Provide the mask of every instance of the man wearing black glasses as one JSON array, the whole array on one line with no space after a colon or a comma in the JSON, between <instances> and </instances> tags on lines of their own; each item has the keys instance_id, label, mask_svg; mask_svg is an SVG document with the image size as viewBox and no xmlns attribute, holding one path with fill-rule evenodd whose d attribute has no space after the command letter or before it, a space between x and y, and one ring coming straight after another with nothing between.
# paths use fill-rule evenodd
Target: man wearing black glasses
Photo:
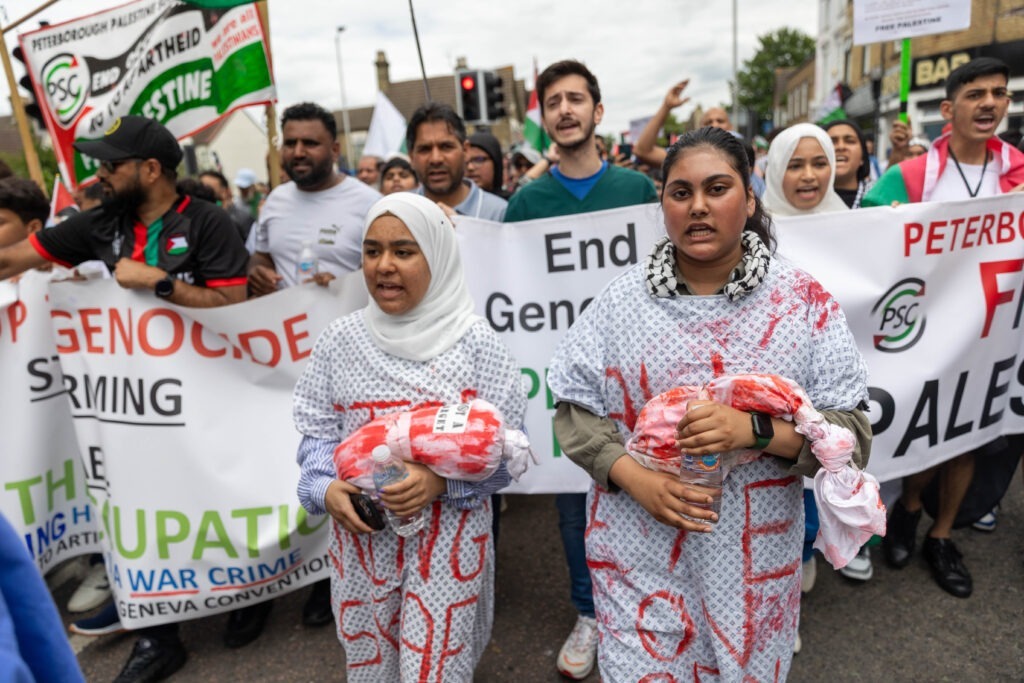
<instances>
[{"instance_id":1,"label":"man wearing black glasses","mask_svg":"<svg viewBox=\"0 0 1024 683\"><path fill-rule=\"evenodd\" d=\"M170 302L187 307L213 307L241 301L245 299L247 252L228 216L214 205L178 195L175 185L182 151L173 135L160 123L140 116L127 116L117 119L101 139L75 143L76 150L101 162L97 177L112 196L103 206L73 216L56 226L0 251L0 280L52 261L70 267L89 260L103 260L121 287L148 290Z\"/></svg>"},{"instance_id":2,"label":"man wearing black glasses","mask_svg":"<svg viewBox=\"0 0 1024 683\"><path fill-rule=\"evenodd\" d=\"M122 287L152 291L155 296L185 307L215 307L245 300L248 253L228 214L212 204L176 193L176 168L184 155L174 136L158 122L137 115L118 118L101 139L75 143L76 150L101 162L97 176L111 196L103 205L71 217L52 228L33 233L30 237L0 250L0 281L52 261L68 267L92 260L102 260ZM175 622L137 630L138 639L116 683L140 683L162 679L183 666L187 656ZM74 631L94 635L120 631L116 605L111 603L95 617L75 624ZM89 622L85 630L75 628Z\"/></svg>"}]
</instances>

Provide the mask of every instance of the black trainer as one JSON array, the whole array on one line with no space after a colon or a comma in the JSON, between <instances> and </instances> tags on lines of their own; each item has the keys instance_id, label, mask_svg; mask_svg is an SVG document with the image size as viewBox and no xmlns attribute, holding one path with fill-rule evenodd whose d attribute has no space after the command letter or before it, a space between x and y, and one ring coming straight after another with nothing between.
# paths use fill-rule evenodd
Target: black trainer
<instances>
[{"instance_id":1,"label":"black trainer","mask_svg":"<svg viewBox=\"0 0 1024 683\"><path fill-rule=\"evenodd\" d=\"M888 564L894 568L901 569L908 564L915 549L917 529L922 515L921 509L913 513L908 512L900 499L893 506L892 512L888 520L886 534L883 539L883 547Z\"/></svg>"},{"instance_id":2,"label":"black trainer","mask_svg":"<svg viewBox=\"0 0 1024 683\"><path fill-rule=\"evenodd\" d=\"M142 636L136 643L123 669L113 683L149 683L162 680L179 670L185 663L187 655L182 642L178 639L163 641Z\"/></svg>"},{"instance_id":3,"label":"black trainer","mask_svg":"<svg viewBox=\"0 0 1024 683\"><path fill-rule=\"evenodd\" d=\"M228 648L240 648L255 640L261 634L267 619L273 606L273 600L268 601L240 608L229 613L227 624L223 636L223 643Z\"/></svg>"},{"instance_id":4,"label":"black trainer","mask_svg":"<svg viewBox=\"0 0 1024 683\"><path fill-rule=\"evenodd\" d=\"M970 574L962 560L962 555L956 547L952 540L926 537L923 548L924 555L932 571L933 576L938 584L949 593L957 597L966 598L971 595L973 586Z\"/></svg>"},{"instance_id":5,"label":"black trainer","mask_svg":"<svg viewBox=\"0 0 1024 683\"><path fill-rule=\"evenodd\" d=\"M325 579L315 583L309 596L303 608L302 617L302 623L307 626L318 627L333 622L333 613L330 598L330 579Z\"/></svg>"}]
</instances>

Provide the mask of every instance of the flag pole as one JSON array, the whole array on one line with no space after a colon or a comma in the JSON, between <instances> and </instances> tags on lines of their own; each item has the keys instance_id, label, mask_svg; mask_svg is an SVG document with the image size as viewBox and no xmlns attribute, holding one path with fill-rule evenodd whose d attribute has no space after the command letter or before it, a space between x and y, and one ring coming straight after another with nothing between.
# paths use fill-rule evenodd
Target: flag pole
<instances>
[{"instance_id":1,"label":"flag pole","mask_svg":"<svg viewBox=\"0 0 1024 683\"><path fill-rule=\"evenodd\" d=\"M2 33L5 33L15 28L22 23L28 20L58 2L60 0L48 0L40 6L32 10L28 13L2 29Z\"/></svg>"},{"instance_id":2,"label":"flag pole","mask_svg":"<svg viewBox=\"0 0 1024 683\"><path fill-rule=\"evenodd\" d=\"M277 145L278 134L276 108L272 101L267 103L265 108L268 145L268 183L271 190L279 184L280 168L280 160ZM264 31L265 44L268 58L272 67L273 61L271 49L269 15L267 4L267 0L257 0L256 5Z\"/></svg>"},{"instance_id":3,"label":"flag pole","mask_svg":"<svg viewBox=\"0 0 1024 683\"><path fill-rule=\"evenodd\" d=\"M0 34L0 56L10 92L11 105L23 147L26 163L30 177L41 189L45 195L48 191L44 182L40 161L36 151L28 119L25 112L23 99L19 93L4 35L6 28Z\"/></svg>"},{"instance_id":4,"label":"flag pole","mask_svg":"<svg viewBox=\"0 0 1024 683\"><path fill-rule=\"evenodd\" d=\"M412 0L408 0L410 15L412 23L421 72L425 93L426 101L431 102L432 100L428 81L423 60L419 37Z\"/></svg>"}]
</instances>

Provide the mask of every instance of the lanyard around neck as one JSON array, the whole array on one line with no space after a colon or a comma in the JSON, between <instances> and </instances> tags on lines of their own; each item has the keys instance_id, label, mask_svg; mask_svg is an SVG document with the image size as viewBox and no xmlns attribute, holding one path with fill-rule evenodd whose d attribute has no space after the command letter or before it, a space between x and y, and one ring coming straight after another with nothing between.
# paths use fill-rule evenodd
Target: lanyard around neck
<instances>
[{"instance_id":1,"label":"lanyard around neck","mask_svg":"<svg viewBox=\"0 0 1024 683\"><path fill-rule=\"evenodd\" d=\"M949 147L949 155L953 160L967 190L971 198L975 198L978 194L984 180L984 174L987 167L989 154L987 149L986 149L984 162L982 166L980 177L976 187L972 190L970 185L953 150L951 144Z\"/></svg>"}]
</instances>

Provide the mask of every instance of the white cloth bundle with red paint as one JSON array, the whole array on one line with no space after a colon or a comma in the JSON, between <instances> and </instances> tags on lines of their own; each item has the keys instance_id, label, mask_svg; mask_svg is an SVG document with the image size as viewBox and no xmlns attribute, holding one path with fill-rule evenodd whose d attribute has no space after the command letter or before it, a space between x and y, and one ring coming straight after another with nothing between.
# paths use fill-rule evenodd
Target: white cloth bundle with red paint
<instances>
[{"instance_id":1,"label":"white cloth bundle with red paint","mask_svg":"<svg viewBox=\"0 0 1024 683\"><path fill-rule=\"evenodd\" d=\"M468 403L426 407L415 410L391 413L373 420L354 432L334 450L334 462L338 477L368 491L374 489L371 453L374 447L384 444L405 461L423 464L441 477L466 481L481 481L493 475L503 461L510 474L516 481L528 467L534 457L525 433L519 430L506 429L500 411L487 401L475 399Z\"/></svg>"},{"instance_id":2,"label":"white cloth bundle with red paint","mask_svg":"<svg viewBox=\"0 0 1024 683\"><path fill-rule=\"evenodd\" d=\"M869 473L859 470L850 459L857 441L850 430L827 422L811 403L805 392L791 380L774 374L721 375L704 386L677 387L652 398L639 413L633 434L625 446L631 456L647 468L678 475L681 459L675 443L675 431L691 400L704 399L727 405L744 412L760 412L793 422L796 430L810 442L810 449L823 467L814 476L814 489L820 524L814 545L836 569L845 566L872 534L885 535L886 511L880 497L878 481ZM760 457L762 453L750 449L739 449L722 455L722 466L727 470Z\"/></svg>"}]
</instances>

